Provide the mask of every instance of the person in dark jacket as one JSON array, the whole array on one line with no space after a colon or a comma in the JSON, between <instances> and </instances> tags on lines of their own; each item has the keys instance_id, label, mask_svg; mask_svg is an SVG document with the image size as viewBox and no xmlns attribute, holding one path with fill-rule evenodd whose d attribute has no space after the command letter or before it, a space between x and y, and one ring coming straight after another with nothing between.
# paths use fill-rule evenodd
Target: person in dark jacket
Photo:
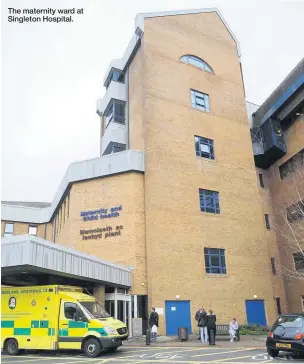
<instances>
[{"instance_id":1,"label":"person in dark jacket","mask_svg":"<svg viewBox=\"0 0 304 364\"><path fill-rule=\"evenodd\" d=\"M156 312L154 307L152 307L152 311L149 317L149 325L151 332L152 330L151 341L154 342L156 341L157 334L157 330L156 329L156 333L154 329L152 331L153 326L156 326L158 329L159 317L157 312Z\"/></svg>"},{"instance_id":2,"label":"person in dark jacket","mask_svg":"<svg viewBox=\"0 0 304 364\"><path fill-rule=\"evenodd\" d=\"M199 315L199 318L198 325L200 329L200 334L201 342L205 344L209 343L208 342L207 321L207 314L205 310L203 308Z\"/></svg>"},{"instance_id":3,"label":"person in dark jacket","mask_svg":"<svg viewBox=\"0 0 304 364\"><path fill-rule=\"evenodd\" d=\"M214 333L214 342L215 344L216 327L216 316L214 312L210 309L208 312L207 317L207 329L209 341L209 345L211 344L210 340L211 336L210 334L212 329Z\"/></svg>"},{"instance_id":4,"label":"person in dark jacket","mask_svg":"<svg viewBox=\"0 0 304 364\"><path fill-rule=\"evenodd\" d=\"M200 314L201 312L202 314L203 307L200 307L196 312L195 316L195 320L198 322L199 322ZM198 327L199 334L197 335L199 335L198 340L202 339L201 338L200 333L200 328Z\"/></svg>"}]
</instances>

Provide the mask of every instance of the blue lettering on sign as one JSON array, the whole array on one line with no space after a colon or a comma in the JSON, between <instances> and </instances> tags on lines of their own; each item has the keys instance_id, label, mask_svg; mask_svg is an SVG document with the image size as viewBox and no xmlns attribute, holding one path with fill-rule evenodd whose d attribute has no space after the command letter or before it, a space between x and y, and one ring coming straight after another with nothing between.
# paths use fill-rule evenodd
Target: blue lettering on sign
<instances>
[{"instance_id":1,"label":"blue lettering on sign","mask_svg":"<svg viewBox=\"0 0 304 364\"><path fill-rule=\"evenodd\" d=\"M84 211L80 212L80 215L83 219L83 221L90 221L94 220L110 218L115 217L119 217L120 215L120 211L122 211L122 205L118 206L107 209L102 208L97 210L92 210Z\"/></svg>"}]
</instances>

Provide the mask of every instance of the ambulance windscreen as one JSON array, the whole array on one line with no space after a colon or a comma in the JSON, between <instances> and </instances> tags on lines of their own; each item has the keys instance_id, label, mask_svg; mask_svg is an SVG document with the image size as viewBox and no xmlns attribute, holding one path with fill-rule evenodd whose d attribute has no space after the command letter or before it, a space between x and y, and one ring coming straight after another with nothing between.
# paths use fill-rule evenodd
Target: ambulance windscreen
<instances>
[{"instance_id":1,"label":"ambulance windscreen","mask_svg":"<svg viewBox=\"0 0 304 364\"><path fill-rule=\"evenodd\" d=\"M94 301L80 301L80 303L93 317L98 318L102 318L111 317L103 307L98 303Z\"/></svg>"}]
</instances>

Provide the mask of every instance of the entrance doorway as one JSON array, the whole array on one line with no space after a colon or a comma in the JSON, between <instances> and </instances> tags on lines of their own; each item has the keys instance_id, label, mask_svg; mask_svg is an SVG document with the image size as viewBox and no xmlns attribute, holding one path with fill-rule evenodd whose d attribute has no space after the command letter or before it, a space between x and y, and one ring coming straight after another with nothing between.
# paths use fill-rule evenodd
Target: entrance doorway
<instances>
[{"instance_id":1,"label":"entrance doorway","mask_svg":"<svg viewBox=\"0 0 304 364\"><path fill-rule=\"evenodd\" d=\"M169 335L178 335L178 328L183 327L188 328L188 333L191 334L192 332L191 322L190 301L166 301L166 333L169 337Z\"/></svg>"},{"instance_id":2,"label":"entrance doorway","mask_svg":"<svg viewBox=\"0 0 304 364\"><path fill-rule=\"evenodd\" d=\"M265 311L264 300L246 300L246 306L247 320L248 324L256 324L264 326L266 326L266 318Z\"/></svg>"},{"instance_id":3,"label":"entrance doorway","mask_svg":"<svg viewBox=\"0 0 304 364\"><path fill-rule=\"evenodd\" d=\"M128 289L116 287L106 287L105 292L105 308L108 313L113 317L125 323L128 329L129 335L132 336L132 321L130 318L132 317L131 308L131 296Z\"/></svg>"}]
</instances>

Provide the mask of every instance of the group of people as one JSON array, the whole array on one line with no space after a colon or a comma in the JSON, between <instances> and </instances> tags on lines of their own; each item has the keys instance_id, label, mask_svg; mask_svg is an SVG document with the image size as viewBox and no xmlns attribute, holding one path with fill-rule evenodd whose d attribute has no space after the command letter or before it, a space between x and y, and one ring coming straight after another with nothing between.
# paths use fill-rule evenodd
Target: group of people
<instances>
[{"instance_id":1,"label":"group of people","mask_svg":"<svg viewBox=\"0 0 304 364\"><path fill-rule=\"evenodd\" d=\"M195 319L198 323L199 331L199 336L198 340L200 340L204 344L208 344L210 345L215 344L216 328L216 314L210 309L207 313L203 307L202 307L196 312ZM237 331L239 326L235 317L229 324L229 328L230 342L232 342L235 340ZM214 336L212 341L211 335L211 331L213 331Z\"/></svg>"},{"instance_id":2,"label":"group of people","mask_svg":"<svg viewBox=\"0 0 304 364\"><path fill-rule=\"evenodd\" d=\"M202 307L195 313L195 320L197 321L199 329L199 340L204 344L208 344L210 345L215 344L216 328L216 314L210 309L207 313L203 307ZM154 306L151 313L149 317L149 325L151 332L151 342L155 342L157 337L157 333L159 321L159 317L157 312L156 312ZM229 324L229 328L230 342L233 342L235 340L237 331L240 328L235 317ZM211 334L212 330L214 334L212 341Z\"/></svg>"}]
</instances>

